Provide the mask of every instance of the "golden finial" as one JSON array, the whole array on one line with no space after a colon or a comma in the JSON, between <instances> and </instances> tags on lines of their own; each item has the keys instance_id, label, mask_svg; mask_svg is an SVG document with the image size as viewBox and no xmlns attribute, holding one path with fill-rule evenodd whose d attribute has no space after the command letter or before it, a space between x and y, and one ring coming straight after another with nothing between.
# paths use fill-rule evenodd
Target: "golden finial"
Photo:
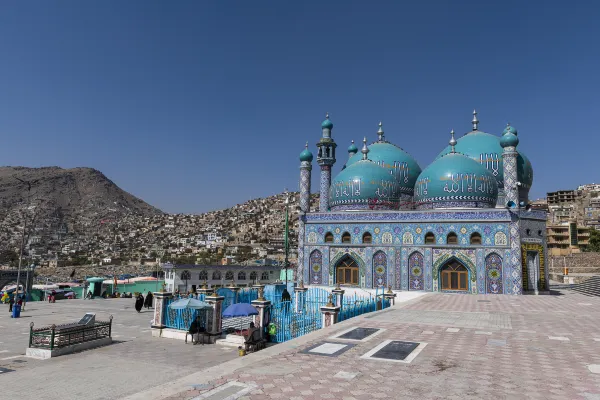
<instances>
[{"instance_id":1,"label":"golden finial","mask_svg":"<svg viewBox=\"0 0 600 400\"><path fill-rule=\"evenodd\" d=\"M336 286L334 290L341 290L340 283L338 282L337 281Z\"/></svg>"},{"instance_id":2,"label":"golden finial","mask_svg":"<svg viewBox=\"0 0 600 400\"><path fill-rule=\"evenodd\" d=\"M388 287L387 295L388 294L393 294L392 288L390 284Z\"/></svg>"},{"instance_id":3,"label":"golden finial","mask_svg":"<svg viewBox=\"0 0 600 400\"><path fill-rule=\"evenodd\" d=\"M300 280L299 286L297 286L301 289L305 288L304 287L303 282L303 280Z\"/></svg>"},{"instance_id":4,"label":"golden finial","mask_svg":"<svg viewBox=\"0 0 600 400\"><path fill-rule=\"evenodd\" d=\"M258 290L258 301L265 301L264 297L264 289L263 287L259 287Z\"/></svg>"},{"instance_id":5,"label":"golden finial","mask_svg":"<svg viewBox=\"0 0 600 400\"><path fill-rule=\"evenodd\" d=\"M326 306L327 307L335 307L335 305L333 303L333 294L330 293L328 297L328 302Z\"/></svg>"},{"instance_id":6,"label":"golden finial","mask_svg":"<svg viewBox=\"0 0 600 400\"><path fill-rule=\"evenodd\" d=\"M165 292L166 288L166 283L163 282L160 292L163 293Z\"/></svg>"},{"instance_id":7,"label":"golden finial","mask_svg":"<svg viewBox=\"0 0 600 400\"><path fill-rule=\"evenodd\" d=\"M203 283L203 285L202 289L208 289L207 284L207 280L205 279Z\"/></svg>"},{"instance_id":8,"label":"golden finial","mask_svg":"<svg viewBox=\"0 0 600 400\"><path fill-rule=\"evenodd\" d=\"M233 279L232 279L229 287L233 288L237 287L236 286Z\"/></svg>"}]
</instances>

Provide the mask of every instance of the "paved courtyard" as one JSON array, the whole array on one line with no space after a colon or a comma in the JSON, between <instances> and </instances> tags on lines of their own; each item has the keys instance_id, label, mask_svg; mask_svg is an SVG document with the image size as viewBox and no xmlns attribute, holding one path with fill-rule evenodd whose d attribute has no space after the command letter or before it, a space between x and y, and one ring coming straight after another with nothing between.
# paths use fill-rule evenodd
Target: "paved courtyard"
<instances>
[{"instance_id":1,"label":"paved courtyard","mask_svg":"<svg viewBox=\"0 0 600 400\"><path fill-rule=\"evenodd\" d=\"M7 370L11 372L0 372L0 393L3 397L27 399L38 398L51 398L120 399L126 396L173 380L201 369L217 365L238 356L237 349L214 346L197 346L185 345L183 341L151 337L150 324L153 309L138 314L134 308L134 299L62 300L52 304L45 302L29 302L18 320L10 318L7 304L0 309L0 371ZM87 312L95 312L97 320L108 320L109 315L113 314L113 345L46 360L33 359L24 356L28 341L29 325L32 321L38 326L78 321Z\"/></svg>"},{"instance_id":2,"label":"paved courtyard","mask_svg":"<svg viewBox=\"0 0 600 400\"><path fill-rule=\"evenodd\" d=\"M552 295L528 296L502 296L429 294L391 309L349 320L335 326L227 363L133 396L129 399L254 399L333 399L356 400L379 399L484 399L491 398L514 399L600 399L600 298L586 296L565 290ZM417 342L416 356L409 362L389 360L366 358L387 341ZM364 341L341 340L332 337L353 327L379 328L379 332ZM187 385L188 389L177 393L178 389Z\"/></svg>"}]
</instances>

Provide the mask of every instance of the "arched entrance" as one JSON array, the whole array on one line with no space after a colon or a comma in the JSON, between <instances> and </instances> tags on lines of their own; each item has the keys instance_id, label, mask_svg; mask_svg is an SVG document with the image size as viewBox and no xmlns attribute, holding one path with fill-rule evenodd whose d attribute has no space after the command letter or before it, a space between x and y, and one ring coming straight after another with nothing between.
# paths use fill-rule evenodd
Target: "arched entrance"
<instances>
[{"instance_id":1,"label":"arched entrance","mask_svg":"<svg viewBox=\"0 0 600 400\"><path fill-rule=\"evenodd\" d=\"M467 292L469 289L469 271L463 264L456 259L451 259L442 267L440 272L441 288L442 291L463 291Z\"/></svg>"},{"instance_id":2,"label":"arched entrance","mask_svg":"<svg viewBox=\"0 0 600 400\"><path fill-rule=\"evenodd\" d=\"M353 258L349 256L345 256L337 263L335 271L336 275L336 282L339 284L354 285L359 286L359 267L357 263Z\"/></svg>"}]
</instances>

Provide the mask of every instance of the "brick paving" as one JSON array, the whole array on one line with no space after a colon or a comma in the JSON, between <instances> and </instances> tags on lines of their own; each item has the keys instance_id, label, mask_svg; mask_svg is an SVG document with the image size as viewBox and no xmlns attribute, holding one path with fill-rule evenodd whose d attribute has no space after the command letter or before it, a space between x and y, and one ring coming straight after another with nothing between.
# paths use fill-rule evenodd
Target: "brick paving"
<instances>
[{"instance_id":1,"label":"brick paving","mask_svg":"<svg viewBox=\"0 0 600 400\"><path fill-rule=\"evenodd\" d=\"M228 382L238 388L249 387L248 393L231 399L290 399L294 400L325 399L359 400L374 399L472 399L491 398L514 399L600 399L600 374L593 373L600 361L600 318L600 298L584 296L567 290L553 295L527 296L498 296L429 294L416 300L376 314L364 315L311 335L311 340L296 346L293 341L265 350L274 353L268 358L259 358L260 352L244 357L245 367L228 367L229 362L222 365L223 373L209 382L213 389L201 387L163 398L171 400L188 400L198 398L221 399L232 392L212 393ZM323 341L335 343L331 336L352 326L386 328L377 337L365 342L354 342L355 346L335 357L300 352ZM385 340L427 342L421 353L410 364L360 359L364 355ZM569 340L554 340L549 337L561 337Z\"/></svg>"}]
</instances>

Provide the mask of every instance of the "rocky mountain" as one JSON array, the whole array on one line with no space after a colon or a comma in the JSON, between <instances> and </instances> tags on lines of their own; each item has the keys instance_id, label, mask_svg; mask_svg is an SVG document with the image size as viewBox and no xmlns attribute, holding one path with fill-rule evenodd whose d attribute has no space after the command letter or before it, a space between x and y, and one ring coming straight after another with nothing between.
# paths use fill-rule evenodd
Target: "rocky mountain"
<instances>
[{"instance_id":1,"label":"rocky mountain","mask_svg":"<svg viewBox=\"0 0 600 400\"><path fill-rule=\"evenodd\" d=\"M128 215L151 216L163 213L159 210L123 190L99 171L91 168L79 168L65 169L57 167L30 168L22 167L0 167L0 223L4 224L17 217L18 211L28 207L35 206L40 219L46 220L50 219L67 223L85 224L105 218L121 218Z\"/></svg>"}]
</instances>

